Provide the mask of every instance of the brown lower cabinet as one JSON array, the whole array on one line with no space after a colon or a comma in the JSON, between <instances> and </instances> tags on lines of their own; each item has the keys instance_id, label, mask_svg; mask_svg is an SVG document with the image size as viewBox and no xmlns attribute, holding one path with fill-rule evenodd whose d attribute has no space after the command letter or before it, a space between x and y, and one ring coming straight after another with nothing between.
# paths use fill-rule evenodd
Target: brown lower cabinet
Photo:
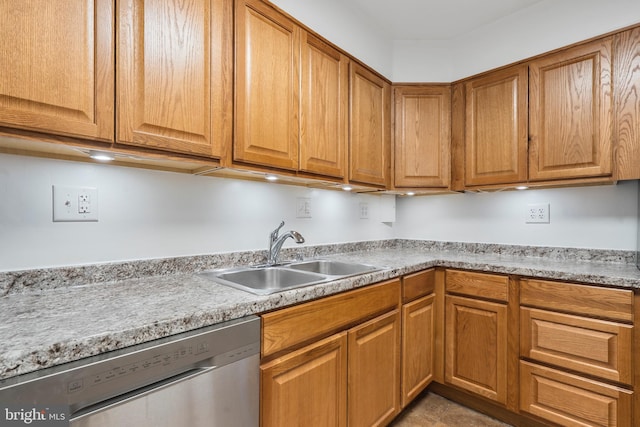
<instances>
[{"instance_id":1,"label":"brown lower cabinet","mask_svg":"<svg viewBox=\"0 0 640 427\"><path fill-rule=\"evenodd\" d=\"M640 338L634 329L634 320L639 315L634 292L630 290L451 269L430 269L388 281L263 314L261 381L261 426L301 425L318 426L385 426L434 380L436 392L518 426L634 426L640 410L640 399L634 389L640 384L640 374L634 366L634 353L640 352Z\"/></svg>"},{"instance_id":2,"label":"brown lower cabinet","mask_svg":"<svg viewBox=\"0 0 640 427\"><path fill-rule=\"evenodd\" d=\"M261 374L261 426L303 425L308 426L358 426L387 425L400 411L400 279L386 282L312 301L263 315L263 334Z\"/></svg>"}]
</instances>

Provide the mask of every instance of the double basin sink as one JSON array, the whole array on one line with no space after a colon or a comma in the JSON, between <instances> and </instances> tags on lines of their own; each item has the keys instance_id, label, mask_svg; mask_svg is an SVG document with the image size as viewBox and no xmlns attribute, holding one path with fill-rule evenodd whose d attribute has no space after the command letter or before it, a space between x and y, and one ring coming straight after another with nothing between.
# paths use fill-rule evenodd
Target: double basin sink
<instances>
[{"instance_id":1,"label":"double basin sink","mask_svg":"<svg viewBox=\"0 0 640 427\"><path fill-rule=\"evenodd\" d=\"M381 270L381 268L365 264L344 262L331 260L307 260L284 265L272 266L245 267L206 271L198 274L218 283L259 295L267 295L273 293L322 283Z\"/></svg>"}]
</instances>

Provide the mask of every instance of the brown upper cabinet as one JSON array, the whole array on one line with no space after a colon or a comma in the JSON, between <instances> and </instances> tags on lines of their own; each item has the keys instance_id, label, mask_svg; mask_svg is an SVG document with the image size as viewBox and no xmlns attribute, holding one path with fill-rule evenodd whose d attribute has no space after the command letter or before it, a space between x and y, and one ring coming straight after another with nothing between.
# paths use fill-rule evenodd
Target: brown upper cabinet
<instances>
[{"instance_id":1,"label":"brown upper cabinet","mask_svg":"<svg viewBox=\"0 0 640 427\"><path fill-rule=\"evenodd\" d=\"M527 181L527 92L528 70L526 64L498 71L482 77L468 81L465 86L467 100L466 104L465 135L465 185L501 184Z\"/></svg>"},{"instance_id":2,"label":"brown upper cabinet","mask_svg":"<svg viewBox=\"0 0 640 427\"><path fill-rule=\"evenodd\" d=\"M614 177L619 180L640 179L640 27L637 27L615 35L614 58L613 62L614 66L614 105L615 115L614 132L617 138L614 157Z\"/></svg>"},{"instance_id":3,"label":"brown upper cabinet","mask_svg":"<svg viewBox=\"0 0 640 427\"><path fill-rule=\"evenodd\" d=\"M390 156L391 122L390 118L391 106L391 86L388 82L359 64L351 61L350 71L350 163L349 180L357 183L370 184L384 187L389 185L390 177Z\"/></svg>"},{"instance_id":4,"label":"brown upper cabinet","mask_svg":"<svg viewBox=\"0 0 640 427\"><path fill-rule=\"evenodd\" d=\"M612 38L608 37L551 54L542 56L526 64L496 71L468 81L465 85L465 186L475 186L532 182L551 182L572 179L611 177L613 160L612 151L613 138L612 79Z\"/></svg>"},{"instance_id":5,"label":"brown upper cabinet","mask_svg":"<svg viewBox=\"0 0 640 427\"><path fill-rule=\"evenodd\" d=\"M301 58L302 65L301 86L301 120L299 169L306 172L341 178L345 176L347 160L348 139L349 61L348 57L326 43L306 31L302 31Z\"/></svg>"},{"instance_id":6,"label":"brown upper cabinet","mask_svg":"<svg viewBox=\"0 0 640 427\"><path fill-rule=\"evenodd\" d=\"M159 0L122 0L118 3L117 108L117 142L130 145L201 156L220 158L231 143L232 98L231 94L232 62L232 0L194 0L187 2Z\"/></svg>"},{"instance_id":7,"label":"brown upper cabinet","mask_svg":"<svg viewBox=\"0 0 640 427\"><path fill-rule=\"evenodd\" d=\"M529 126L530 149L529 178L535 181L612 175L613 112L612 107L612 38L608 37L554 54L544 56L530 63L530 80L529 84L530 110Z\"/></svg>"},{"instance_id":8,"label":"brown upper cabinet","mask_svg":"<svg viewBox=\"0 0 640 427\"><path fill-rule=\"evenodd\" d=\"M113 142L114 134L114 0L70 0L62 2L52 2L48 0L0 1L0 100L0 126Z\"/></svg>"},{"instance_id":9,"label":"brown upper cabinet","mask_svg":"<svg viewBox=\"0 0 640 427\"><path fill-rule=\"evenodd\" d=\"M234 161L245 163L341 178L345 176L348 130L348 58L336 49L309 33L283 14L258 0L237 1L236 12L236 131L233 155Z\"/></svg>"},{"instance_id":10,"label":"brown upper cabinet","mask_svg":"<svg viewBox=\"0 0 640 427\"><path fill-rule=\"evenodd\" d=\"M450 183L451 167L451 91L450 85L399 85L393 87L395 121L394 128L394 187L415 188L448 188Z\"/></svg>"},{"instance_id":11,"label":"brown upper cabinet","mask_svg":"<svg viewBox=\"0 0 640 427\"><path fill-rule=\"evenodd\" d=\"M235 137L233 149L233 161L293 170L298 168L299 123L300 87L299 81L300 63L300 28L293 21L261 1L255 0L238 0L236 4L236 94Z\"/></svg>"}]
</instances>

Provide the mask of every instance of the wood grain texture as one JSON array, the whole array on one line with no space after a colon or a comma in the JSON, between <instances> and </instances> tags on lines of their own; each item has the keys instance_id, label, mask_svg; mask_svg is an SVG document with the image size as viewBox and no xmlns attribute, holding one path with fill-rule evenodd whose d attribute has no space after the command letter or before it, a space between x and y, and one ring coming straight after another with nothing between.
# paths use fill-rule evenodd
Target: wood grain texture
<instances>
[{"instance_id":1,"label":"wood grain texture","mask_svg":"<svg viewBox=\"0 0 640 427\"><path fill-rule=\"evenodd\" d=\"M331 46L306 31L302 31L301 44L301 57L302 65L301 84L302 88L301 99L301 126L299 152L299 169L306 172L342 178L346 175L348 152L348 115L349 85L349 58Z\"/></svg>"},{"instance_id":2,"label":"wood grain texture","mask_svg":"<svg viewBox=\"0 0 640 427\"><path fill-rule=\"evenodd\" d=\"M633 291L624 289L617 289L567 283L530 279L521 279L520 300L522 305L559 311L574 314L615 320L629 323L633 321Z\"/></svg>"},{"instance_id":3,"label":"wood grain texture","mask_svg":"<svg viewBox=\"0 0 640 427\"><path fill-rule=\"evenodd\" d=\"M117 105L118 123L117 142L125 144L217 158L221 157L225 148L231 144L231 108L230 104L232 55L231 34L232 1L192 0L182 2L157 0L124 0L118 3L118 84Z\"/></svg>"},{"instance_id":4,"label":"wood grain texture","mask_svg":"<svg viewBox=\"0 0 640 427\"><path fill-rule=\"evenodd\" d=\"M527 118L528 110L527 98L528 78L528 68L525 64L500 70L467 82L465 86L466 107L465 130L465 185L508 184L527 181L528 147L528 122Z\"/></svg>"},{"instance_id":5,"label":"wood grain texture","mask_svg":"<svg viewBox=\"0 0 640 427\"><path fill-rule=\"evenodd\" d=\"M262 315L262 331L263 336L262 353L263 358L299 345L310 342L339 331L397 307L400 302L400 280L396 279L363 288L305 303Z\"/></svg>"},{"instance_id":6,"label":"wood grain texture","mask_svg":"<svg viewBox=\"0 0 640 427\"><path fill-rule=\"evenodd\" d=\"M614 176L616 180L640 179L640 28L635 28L615 35L614 61L614 93L615 115L615 129L616 145L614 155Z\"/></svg>"},{"instance_id":7,"label":"wood grain texture","mask_svg":"<svg viewBox=\"0 0 640 427\"><path fill-rule=\"evenodd\" d=\"M236 1L235 18L236 53L235 84L235 130L233 150L233 161L243 162L297 171L298 161L300 95L300 28L295 22L260 0Z\"/></svg>"},{"instance_id":8,"label":"wood grain texture","mask_svg":"<svg viewBox=\"0 0 640 427\"><path fill-rule=\"evenodd\" d=\"M507 302L509 298L508 293L508 286L509 280L508 276L455 270L446 270L446 292L500 301Z\"/></svg>"},{"instance_id":9,"label":"wood grain texture","mask_svg":"<svg viewBox=\"0 0 640 427\"><path fill-rule=\"evenodd\" d=\"M400 343L401 331L399 310L395 310L351 329L348 334L348 426L353 427L363 427L388 424L400 411Z\"/></svg>"},{"instance_id":10,"label":"wood grain texture","mask_svg":"<svg viewBox=\"0 0 640 427\"><path fill-rule=\"evenodd\" d=\"M451 89L449 85L434 85L404 86L399 85L393 87L395 121L394 126L394 187L431 188L449 188L451 168Z\"/></svg>"},{"instance_id":11,"label":"wood grain texture","mask_svg":"<svg viewBox=\"0 0 640 427\"><path fill-rule=\"evenodd\" d=\"M435 288L436 274L436 270L432 268L427 270L420 271L412 274L406 275L402 277L402 287L403 303L407 303L420 297L433 293Z\"/></svg>"},{"instance_id":12,"label":"wood grain texture","mask_svg":"<svg viewBox=\"0 0 640 427\"><path fill-rule=\"evenodd\" d=\"M261 427L277 427L290 425L294 419L297 426L317 426L346 427L347 420L347 333L343 332L320 341L261 366L261 402L260 411Z\"/></svg>"},{"instance_id":13,"label":"wood grain texture","mask_svg":"<svg viewBox=\"0 0 640 427\"><path fill-rule=\"evenodd\" d=\"M633 393L627 390L523 361L520 368L521 410L560 425L573 426L635 426L632 417L631 405Z\"/></svg>"},{"instance_id":14,"label":"wood grain texture","mask_svg":"<svg viewBox=\"0 0 640 427\"><path fill-rule=\"evenodd\" d=\"M435 295L431 294L418 299L402 306L402 392L402 408L406 407L416 396L430 384L434 377L434 358L435 354L434 345L435 312L434 308Z\"/></svg>"},{"instance_id":15,"label":"wood grain texture","mask_svg":"<svg viewBox=\"0 0 640 427\"><path fill-rule=\"evenodd\" d=\"M450 295L446 295L446 333L445 382L480 395L503 405L507 404L507 359L508 355L507 338L507 305L503 304Z\"/></svg>"},{"instance_id":16,"label":"wood grain texture","mask_svg":"<svg viewBox=\"0 0 640 427\"><path fill-rule=\"evenodd\" d=\"M114 85L115 81L114 60L115 45L114 38L114 3L110 0L71 0L63 2L54 2L47 0L7 0L0 3L0 102L0 126L4 126L70 136L90 138L105 141L114 141Z\"/></svg>"},{"instance_id":17,"label":"wood grain texture","mask_svg":"<svg viewBox=\"0 0 640 427\"><path fill-rule=\"evenodd\" d=\"M350 64L350 108L349 180L356 183L369 184L382 187L388 186L390 181L391 117L391 86L385 80L352 60Z\"/></svg>"},{"instance_id":18,"label":"wood grain texture","mask_svg":"<svg viewBox=\"0 0 640 427\"><path fill-rule=\"evenodd\" d=\"M609 380L632 385L632 326L606 321L527 308L521 308L521 355L526 358Z\"/></svg>"},{"instance_id":19,"label":"wood grain texture","mask_svg":"<svg viewBox=\"0 0 640 427\"><path fill-rule=\"evenodd\" d=\"M530 150L529 179L534 180L547 180L612 175L612 131L613 123L612 94L612 38L609 37L540 58L530 63Z\"/></svg>"},{"instance_id":20,"label":"wood grain texture","mask_svg":"<svg viewBox=\"0 0 640 427\"><path fill-rule=\"evenodd\" d=\"M450 188L454 191L464 191L465 169L465 123L466 107L465 86L464 82L452 83L451 120L451 148L452 164Z\"/></svg>"}]
</instances>

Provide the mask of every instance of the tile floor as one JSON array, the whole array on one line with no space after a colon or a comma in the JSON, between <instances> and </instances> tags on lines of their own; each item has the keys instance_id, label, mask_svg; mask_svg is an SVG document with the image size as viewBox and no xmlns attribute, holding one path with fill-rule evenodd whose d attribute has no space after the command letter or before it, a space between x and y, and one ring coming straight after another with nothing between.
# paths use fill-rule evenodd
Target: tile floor
<instances>
[{"instance_id":1,"label":"tile floor","mask_svg":"<svg viewBox=\"0 0 640 427\"><path fill-rule=\"evenodd\" d=\"M427 392L418 397L389 427L508 427L509 425L453 402L431 392Z\"/></svg>"}]
</instances>

